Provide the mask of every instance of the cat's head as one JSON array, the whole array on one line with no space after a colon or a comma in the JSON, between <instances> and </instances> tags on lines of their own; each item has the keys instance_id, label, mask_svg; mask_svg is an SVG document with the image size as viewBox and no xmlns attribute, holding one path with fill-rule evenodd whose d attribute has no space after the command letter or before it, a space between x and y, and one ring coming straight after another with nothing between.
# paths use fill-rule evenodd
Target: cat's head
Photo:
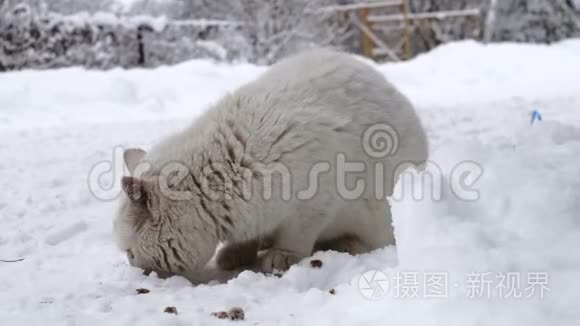
<instances>
[{"instance_id":1,"label":"cat's head","mask_svg":"<svg viewBox=\"0 0 580 326\"><path fill-rule=\"evenodd\" d=\"M194 200L177 200L166 195L160 183L160 177L152 173L136 173L138 166L144 164L145 151L138 149L127 149L124 154L125 163L131 175L122 177L121 182L123 192L119 209L113 224L115 239L120 249L125 251L130 264L146 271L155 271L161 278L177 274L182 275L189 271L197 269L211 257L211 252L212 241L207 239L205 235L195 231L202 229L195 226L199 218L196 213Z\"/></svg>"}]
</instances>

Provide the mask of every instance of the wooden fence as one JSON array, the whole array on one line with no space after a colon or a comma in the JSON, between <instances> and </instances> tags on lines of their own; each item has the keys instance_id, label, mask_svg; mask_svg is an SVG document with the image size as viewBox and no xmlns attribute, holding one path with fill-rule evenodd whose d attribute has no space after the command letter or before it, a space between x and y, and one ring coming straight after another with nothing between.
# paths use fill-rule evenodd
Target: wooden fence
<instances>
[{"instance_id":1,"label":"wooden fence","mask_svg":"<svg viewBox=\"0 0 580 326\"><path fill-rule=\"evenodd\" d=\"M481 38L481 10L477 8L459 10L415 13L410 11L408 0L391 0L385 1L332 6L323 8L319 11L326 12L332 12L348 16L351 22L361 33L361 51L363 55L374 59L385 57L393 61L398 61L411 58L414 54L411 42L411 34L416 30L424 34L425 28L436 31L434 22L452 19L470 19L474 21L475 29L474 38ZM397 36L393 41L384 36L387 32L391 37L394 31Z\"/></svg>"}]
</instances>

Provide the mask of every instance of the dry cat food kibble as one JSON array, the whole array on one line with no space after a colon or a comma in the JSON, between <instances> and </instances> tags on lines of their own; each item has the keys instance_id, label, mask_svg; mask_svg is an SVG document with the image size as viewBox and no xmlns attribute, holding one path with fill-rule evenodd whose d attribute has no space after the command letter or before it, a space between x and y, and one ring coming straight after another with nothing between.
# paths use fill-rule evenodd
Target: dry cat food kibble
<instances>
[{"instance_id":1,"label":"dry cat food kibble","mask_svg":"<svg viewBox=\"0 0 580 326\"><path fill-rule=\"evenodd\" d=\"M221 312L215 312L211 314L219 319L227 319L229 317L228 313L224 311L219 311Z\"/></svg>"},{"instance_id":2,"label":"dry cat food kibble","mask_svg":"<svg viewBox=\"0 0 580 326\"><path fill-rule=\"evenodd\" d=\"M322 261L318 260L312 260L310 261L311 267L316 268L321 268L323 264L322 265Z\"/></svg>"},{"instance_id":3,"label":"dry cat food kibble","mask_svg":"<svg viewBox=\"0 0 580 326\"><path fill-rule=\"evenodd\" d=\"M213 316L219 319L241 320L245 320L245 314L242 308L236 307L232 308L227 312L225 311L216 312L212 313Z\"/></svg>"},{"instance_id":4,"label":"dry cat food kibble","mask_svg":"<svg viewBox=\"0 0 580 326\"><path fill-rule=\"evenodd\" d=\"M140 288L136 290L137 294L146 294L150 293L150 290L144 288Z\"/></svg>"},{"instance_id":5,"label":"dry cat food kibble","mask_svg":"<svg viewBox=\"0 0 580 326\"><path fill-rule=\"evenodd\" d=\"M164 310L164 312L169 314L173 314L177 315L178 313L176 307L166 307Z\"/></svg>"},{"instance_id":6,"label":"dry cat food kibble","mask_svg":"<svg viewBox=\"0 0 580 326\"><path fill-rule=\"evenodd\" d=\"M230 320L243 320L245 319L245 315L243 310L241 309L243 308L235 307L233 308L231 308L228 313Z\"/></svg>"}]
</instances>

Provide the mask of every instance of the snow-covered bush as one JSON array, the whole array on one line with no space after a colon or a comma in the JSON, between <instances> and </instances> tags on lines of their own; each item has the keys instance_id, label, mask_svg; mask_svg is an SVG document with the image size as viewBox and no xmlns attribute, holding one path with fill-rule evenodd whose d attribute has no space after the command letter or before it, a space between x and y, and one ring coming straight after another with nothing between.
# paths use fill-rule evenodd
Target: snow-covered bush
<instances>
[{"instance_id":1,"label":"snow-covered bush","mask_svg":"<svg viewBox=\"0 0 580 326\"><path fill-rule=\"evenodd\" d=\"M352 34L353 26L337 22L335 13L322 12L318 10L323 7L343 3L343 0L233 0L170 0L166 1L150 0L139 0L132 6L132 12L153 15L162 13L173 19L211 19L231 21L243 24L237 33L222 33L216 41L225 46L231 45L230 50L234 57L243 58L251 62L268 64L296 50L314 45L354 49L349 48Z\"/></svg>"},{"instance_id":2,"label":"snow-covered bush","mask_svg":"<svg viewBox=\"0 0 580 326\"><path fill-rule=\"evenodd\" d=\"M575 2L568 0L501 0L497 2L496 23L492 28L494 29L492 33L494 41L514 41L539 43L552 43L567 38L580 36L580 15L575 6Z\"/></svg>"},{"instance_id":3,"label":"snow-covered bush","mask_svg":"<svg viewBox=\"0 0 580 326\"><path fill-rule=\"evenodd\" d=\"M0 20L0 70L15 70L27 68L43 69L73 66L82 66L98 69L107 69L115 67L129 68L138 66L153 67L166 64L173 64L196 58L213 58L223 60L228 59L226 51L216 44L212 44L209 40L217 38L214 34L225 32L227 28L215 30L199 22L192 22L188 24L170 24L163 20L144 17L121 18L112 14L98 14L90 15L86 13L67 16L52 14L37 15L29 5L21 4L3 14Z\"/></svg>"},{"instance_id":4,"label":"snow-covered bush","mask_svg":"<svg viewBox=\"0 0 580 326\"><path fill-rule=\"evenodd\" d=\"M467 33L472 33L475 29L479 29L485 41L509 41L539 43L550 43L567 38L580 36L580 1L576 0L409 0L411 10L415 12L431 12L445 10L455 10L473 8L481 8L482 15L479 26L474 26L464 19L454 19L434 23L438 35L433 35L435 43L439 43L473 36Z\"/></svg>"},{"instance_id":5,"label":"snow-covered bush","mask_svg":"<svg viewBox=\"0 0 580 326\"><path fill-rule=\"evenodd\" d=\"M196 58L212 58L220 60L239 59L261 64L269 64L288 54L309 46L321 46L338 48L353 52L360 52L361 33L350 21L348 15L319 9L324 7L355 2L368 2L372 0L135 0L131 8L121 16L117 0L0 0L0 71L29 68L38 69L72 66L81 66L98 69L117 67L153 67L173 64ZM513 41L549 43L570 37L580 36L580 0L408 0L411 12L432 12L450 10L481 8L482 16L480 20L457 18L432 21L428 24L418 24L410 35L414 54L426 51L443 43L463 39L483 37L484 41ZM400 43L402 32L396 28L381 32L380 38L392 45ZM102 10L110 12L103 15Z\"/></svg>"},{"instance_id":6,"label":"snow-covered bush","mask_svg":"<svg viewBox=\"0 0 580 326\"><path fill-rule=\"evenodd\" d=\"M192 7L192 2L176 2L174 6L163 7L163 2L147 1L137 2L134 8L142 8L128 17L111 14L97 14L80 13L66 16L52 13L38 6L20 4L4 12L0 25L0 68L7 70L27 68L40 69L79 65L91 68L104 69L118 66L125 67L169 65L196 58L212 58L222 60L241 59L256 63L269 64L288 54L309 46L345 47L345 38L352 26L337 23L333 13L326 13L316 10L322 6L335 3L339 0L272 0L267 2L256 0L238 0L229 2L215 2L199 3ZM147 8L153 5L156 11L165 7L161 13L169 15L168 19L152 18ZM193 8L201 8L197 13Z\"/></svg>"}]
</instances>

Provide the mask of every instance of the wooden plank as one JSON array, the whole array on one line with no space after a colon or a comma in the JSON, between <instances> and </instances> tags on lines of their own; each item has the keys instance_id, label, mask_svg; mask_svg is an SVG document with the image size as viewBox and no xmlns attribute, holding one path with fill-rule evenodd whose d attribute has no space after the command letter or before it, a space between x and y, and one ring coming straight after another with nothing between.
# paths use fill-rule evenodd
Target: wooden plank
<instances>
[{"instance_id":1,"label":"wooden plank","mask_svg":"<svg viewBox=\"0 0 580 326\"><path fill-rule=\"evenodd\" d=\"M371 58L373 58L373 50L374 46L373 41L367 34L363 32L361 42L361 51L364 56ZM370 30L372 29L371 25L368 21L368 17L370 10L367 8L362 8L359 12L361 22L366 28Z\"/></svg>"},{"instance_id":2,"label":"wooden plank","mask_svg":"<svg viewBox=\"0 0 580 326\"><path fill-rule=\"evenodd\" d=\"M412 57L412 53L410 40L410 36L409 25L410 25L409 20L408 0L403 0L403 3L401 7L403 15L403 27L404 25L403 33L403 44L404 58L407 60L411 58Z\"/></svg>"},{"instance_id":3,"label":"wooden plank","mask_svg":"<svg viewBox=\"0 0 580 326\"><path fill-rule=\"evenodd\" d=\"M376 44L383 51L394 61L400 61L400 59L395 52L390 49L388 45L379 39L373 32L373 31L366 27L354 13L350 13L351 20L356 27L358 28Z\"/></svg>"},{"instance_id":4,"label":"wooden plank","mask_svg":"<svg viewBox=\"0 0 580 326\"><path fill-rule=\"evenodd\" d=\"M375 48L374 50L373 48L373 56L381 56L388 55L388 51L384 50L386 49L379 48Z\"/></svg>"},{"instance_id":5,"label":"wooden plank","mask_svg":"<svg viewBox=\"0 0 580 326\"><path fill-rule=\"evenodd\" d=\"M444 11L435 12L417 13L408 13L408 19L411 20L438 19L439 20L450 18L463 17L476 17L480 16L480 9L468 9L464 10ZM374 23L384 23L391 22L404 21L405 17L403 14L393 14L389 15L376 15L368 17L369 22Z\"/></svg>"},{"instance_id":6,"label":"wooden plank","mask_svg":"<svg viewBox=\"0 0 580 326\"><path fill-rule=\"evenodd\" d=\"M405 27L401 24L396 24L398 25L372 25L372 30L377 32L386 33L401 33L404 28ZM414 25L409 27L414 28Z\"/></svg>"}]
</instances>

